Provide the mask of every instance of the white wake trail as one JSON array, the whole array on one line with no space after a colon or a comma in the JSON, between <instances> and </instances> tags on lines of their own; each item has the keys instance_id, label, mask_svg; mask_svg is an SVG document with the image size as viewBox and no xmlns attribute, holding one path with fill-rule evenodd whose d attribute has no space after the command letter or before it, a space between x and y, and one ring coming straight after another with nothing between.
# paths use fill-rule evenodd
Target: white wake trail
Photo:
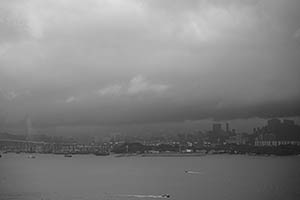
<instances>
[{"instance_id":1,"label":"white wake trail","mask_svg":"<svg viewBox=\"0 0 300 200\"><path fill-rule=\"evenodd\" d=\"M114 195L112 196L124 197L128 197L143 198L170 198L170 195L166 194L160 195L145 195L137 194L134 194L130 195Z\"/></svg>"}]
</instances>

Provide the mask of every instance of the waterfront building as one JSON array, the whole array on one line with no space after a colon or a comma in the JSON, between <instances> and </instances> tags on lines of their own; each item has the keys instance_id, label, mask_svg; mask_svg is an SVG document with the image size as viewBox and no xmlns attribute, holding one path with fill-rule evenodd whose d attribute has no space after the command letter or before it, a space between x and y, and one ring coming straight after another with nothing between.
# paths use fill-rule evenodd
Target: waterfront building
<instances>
[{"instance_id":1,"label":"waterfront building","mask_svg":"<svg viewBox=\"0 0 300 200\"><path fill-rule=\"evenodd\" d=\"M212 133L215 134L221 134L222 132L222 124L218 123L214 123L212 126Z\"/></svg>"},{"instance_id":2,"label":"waterfront building","mask_svg":"<svg viewBox=\"0 0 300 200\"><path fill-rule=\"evenodd\" d=\"M293 141L277 140L262 140L256 139L255 142L254 146L274 146L274 147L286 145L300 146L300 141Z\"/></svg>"},{"instance_id":3,"label":"waterfront building","mask_svg":"<svg viewBox=\"0 0 300 200\"><path fill-rule=\"evenodd\" d=\"M226 133L228 134L230 131L229 127L229 123L226 123Z\"/></svg>"},{"instance_id":4,"label":"waterfront building","mask_svg":"<svg viewBox=\"0 0 300 200\"><path fill-rule=\"evenodd\" d=\"M254 133L256 136L254 143L255 146L272 146L291 145L295 145L299 146L300 144L300 126L296 125L293 120L290 120L284 119L282 123L282 121L278 119L272 119L267 121L267 126L260 128L254 129Z\"/></svg>"}]
</instances>

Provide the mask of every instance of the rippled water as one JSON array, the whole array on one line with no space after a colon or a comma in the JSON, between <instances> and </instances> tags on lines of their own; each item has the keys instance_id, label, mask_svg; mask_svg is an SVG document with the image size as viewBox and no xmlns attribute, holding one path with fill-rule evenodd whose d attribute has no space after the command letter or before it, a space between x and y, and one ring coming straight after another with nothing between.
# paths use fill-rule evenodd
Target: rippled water
<instances>
[{"instance_id":1,"label":"rippled water","mask_svg":"<svg viewBox=\"0 0 300 200\"><path fill-rule=\"evenodd\" d=\"M98 157L90 155L76 155L71 158L67 158L61 155L43 155L37 154L35 159L29 159L27 154L4 154L0 161L0 199L61 200L73 200L77 199L96 200L161 199L163 194L171 194L169 199L184 200L216 200L220 199L225 200L260 199L285 200L300 199L300 156L282 157L263 157L228 155L214 155L199 157L122 157ZM187 170L198 173L186 173Z\"/></svg>"}]
</instances>

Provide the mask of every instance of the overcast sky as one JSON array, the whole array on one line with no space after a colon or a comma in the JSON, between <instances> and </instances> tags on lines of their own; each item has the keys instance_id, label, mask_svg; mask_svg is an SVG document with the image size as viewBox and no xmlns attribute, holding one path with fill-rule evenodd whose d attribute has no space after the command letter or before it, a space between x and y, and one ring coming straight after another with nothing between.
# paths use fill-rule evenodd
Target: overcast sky
<instances>
[{"instance_id":1,"label":"overcast sky","mask_svg":"<svg viewBox=\"0 0 300 200\"><path fill-rule=\"evenodd\" d=\"M300 115L300 0L198 0L84 0L0 0L0 117L2 125L19 121L29 114L38 126L71 126L75 125L92 126L106 124L169 122L212 118L222 120Z\"/></svg>"}]
</instances>

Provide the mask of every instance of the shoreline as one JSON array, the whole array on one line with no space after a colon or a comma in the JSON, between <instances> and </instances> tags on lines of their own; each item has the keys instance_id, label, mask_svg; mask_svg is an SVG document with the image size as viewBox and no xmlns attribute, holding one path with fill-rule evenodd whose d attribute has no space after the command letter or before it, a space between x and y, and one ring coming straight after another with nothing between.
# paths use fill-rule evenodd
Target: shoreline
<instances>
[{"instance_id":1,"label":"shoreline","mask_svg":"<svg viewBox=\"0 0 300 200\"><path fill-rule=\"evenodd\" d=\"M234 155L254 156L263 157L261 156L267 157L274 156L278 157L293 156L300 156L300 154L287 154L279 155L281 154L263 153L231 153L225 152L219 153L213 152L215 153L183 153L173 152L169 152L167 153L130 153L118 154L114 153L107 155L103 156L99 156L95 155L96 157L114 157L118 158L127 157L199 157L215 155ZM8 152L6 153L0 152L1 157L2 157L6 154L17 154L39 155L37 154L44 155L55 155L59 156L65 154L49 153L41 153L35 152L31 153L27 152L22 152L18 153L12 152ZM82 155L84 156L89 155L93 155L95 154L72 154L71 152L71 155L75 155L79 156Z\"/></svg>"},{"instance_id":2,"label":"shoreline","mask_svg":"<svg viewBox=\"0 0 300 200\"><path fill-rule=\"evenodd\" d=\"M210 154L202 153L161 153L153 154L149 153L148 153L141 154L141 157L197 157L209 155Z\"/></svg>"}]
</instances>

